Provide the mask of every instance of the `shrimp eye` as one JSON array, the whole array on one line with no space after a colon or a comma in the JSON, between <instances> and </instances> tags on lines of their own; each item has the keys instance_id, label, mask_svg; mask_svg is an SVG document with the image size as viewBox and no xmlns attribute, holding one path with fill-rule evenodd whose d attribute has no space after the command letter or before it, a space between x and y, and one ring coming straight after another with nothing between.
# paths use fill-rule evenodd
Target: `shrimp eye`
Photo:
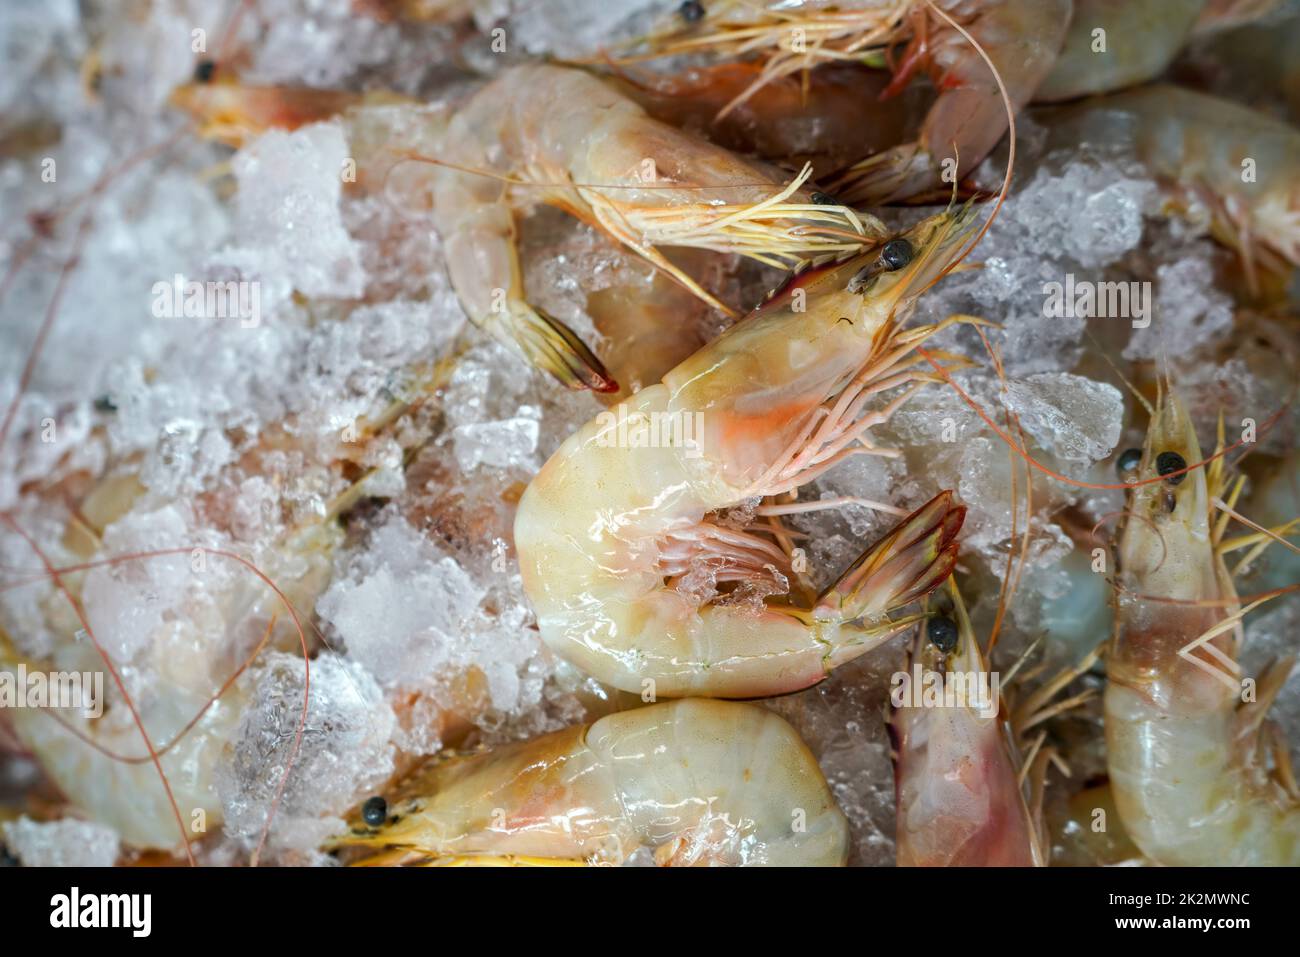
<instances>
[{"instance_id":1,"label":"shrimp eye","mask_svg":"<svg viewBox=\"0 0 1300 957\"><path fill-rule=\"evenodd\" d=\"M383 824L387 817L387 801L381 796L376 796L368 799L364 804L362 810L362 816L365 823L373 827L377 827Z\"/></svg>"},{"instance_id":2,"label":"shrimp eye","mask_svg":"<svg viewBox=\"0 0 1300 957\"><path fill-rule=\"evenodd\" d=\"M686 0L679 6L679 14L686 23L695 23L700 21L705 15L705 9L702 3L697 0Z\"/></svg>"},{"instance_id":3,"label":"shrimp eye","mask_svg":"<svg viewBox=\"0 0 1300 957\"><path fill-rule=\"evenodd\" d=\"M821 205L840 205L834 197L826 193L820 191L811 193L811 199L814 204Z\"/></svg>"},{"instance_id":4,"label":"shrimp eye","mask_svg":"<svg viewBox=\"0 0 1300 957\"><path fill-rule=\"evenodd\" d=\"M1123 452L1118 459L1116 465L1117 469L1121 474L1133 471L1139 466L1142 454L1141 450L1136 448L1130 448Z\"/></svg>"},{"instance_id":5,"label":"shrimp eye","mask_svg":"<svg viewBox=\"0 0 1300 957\"><path fill-rule=\"evenodd\" d=\"M1156 462L1157 471L1160 476L1166 476L1174 472L1182 472L1186 467L1186 461L1179 453L1171 451L1160 452L1157 457ZM1172 485L1180 484L1186 476L1184 472L1170 477L1166 480Z\"/></svg>"},{"instance_id":6,"label":"shrimp eye","mask_svg":"<svg viewBox=\"0 0 1300 957\"><path fill-rule=\"evenodd\" d=\"M212 81L216 67L215 61L208 59L203 59L196 65L193 77L195 82L201 84L206 84Z\"/></svg>"},{"instance_id":7,"label":"shrimp eye","mask_svg":"<svg viewBox=\"0 0 1300 957\"><path fill-rule=\"evenodd\" d=\"M911 262L914 254L913 247L907 239L894 239L884 245L880 256L882 264L885 268L891 271L903 268Z\"/></svg>"},{"instance_id":8,"label":"shrimp eye","mask_svg":"<svg viewBox=\"0 0 1300 957\"><path fill-rule=\"evenodd\" d=\"M937 617L929 620L927 627L927 636L932 645L943 654L948 654L957 646L958 633L956 625L950 618L942 617Z\"/></svg>"}]
</instances>

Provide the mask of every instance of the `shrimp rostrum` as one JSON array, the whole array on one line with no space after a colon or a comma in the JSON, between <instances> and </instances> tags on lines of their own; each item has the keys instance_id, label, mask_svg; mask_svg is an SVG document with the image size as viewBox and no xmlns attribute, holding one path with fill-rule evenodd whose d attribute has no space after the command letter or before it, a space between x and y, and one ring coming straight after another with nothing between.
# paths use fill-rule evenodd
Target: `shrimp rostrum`
<instances>
[{"instance_id":1,"label":"shrimp rostrum","mask_svg":"<svg viewBox=\"0 0 1300 957\"><path fill-rule=\"evenodd\" d=\"M843 206L817 202L803 186L804 174L784 186L764 170L716 146L649 117L643 108L610 84L584 71L547 65L513 67L472 96L451 118L437 162L434 190L435 219L444 243L451 281L470 319L503 340L514 342L533 363L572 387L617 391L595 357L570 329L526 302L516 246L516 211L539 202L560 207L597 227L671 275L715 307L730 311L661 254L659 247L687 246L740 254L771 265L791 266L815 256L852 251L879 240L883 230L878 223Z\"/></svg>"},{"instance_id":2,"label":"shrimp rostrum","mask_svg":"<svg viewBox=\"0 0 1300 957\"><path fill-rule=\"evenodd\" d=\"M1134 488L1119 548L1121 587L1104 706L1110 785L1126 831L1148 859L1167 865L1295 865L1300 863L1300 808L1284 745L1275 740L1262 719L1289 672L1293 660L1284 660L1253 682L1243 681L1237 659L1243 635L1241 607L1223 556L1228 544L1222 537L1241 482L1224 502L1224 465L1221 457L1205 468L1194 428L1179 398L1171 392L1160 395L1145 441L1137 479L1149 481ZM1223 516L1212 514L1215 506L1227 505Z\"/></svg>"},{"instance_id":3,"label":"shrimp rostrum","mask_svg":"<svg viewBox=\"0 0 1300 957\"><path fill-rule=\"evenodd\" d=\"M497 864L622 863L640 848L651 849L659 865L843 866L848 854L848 827L811 752L785 720L760 706L691 698L609 715L598 721L467 757L435 758L405 781L389 800L371 798L338 844L392 849L360 863Z\"/></svg>"},{"instance_id":4,"label":"shrimp rostrum","mask_svg":"<svg viewBox=\"0 0 1300 957\"><path fill-rule=\"evenodd\" d=\"M773 541L711 518L715 512L795 490L852 454L889 454L869 444L867 430L885 419L931 376L914 369L914 347L944 323L903 330L901 324L919 295L956 263L977 227L970 204L932 216L876 250L799 275L764 305L665 376L571 435L527 488L516 516L515 537L524 584L547 644L597 678L625 690L668 696L754 697L801 689L907 627L916 617L890 615L940 584L952 568L963 511L945 491L913 513L849 567L811 606L704 601L675 582L698 563L713 564L721 584L787 583L792 563ZM685 442L664 425L689 422L693 438ZM902 390L881 407L868 409L868 403L895 389ZM769 586L768 597L788 589Z\"/></svg>"}]
</instances>

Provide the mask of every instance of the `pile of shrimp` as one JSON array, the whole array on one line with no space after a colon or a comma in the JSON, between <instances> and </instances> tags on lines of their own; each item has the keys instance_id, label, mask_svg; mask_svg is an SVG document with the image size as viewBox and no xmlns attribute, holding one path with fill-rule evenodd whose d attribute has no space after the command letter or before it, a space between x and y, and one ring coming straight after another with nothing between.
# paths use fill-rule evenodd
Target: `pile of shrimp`
<instances>
[{"instance_id":1,"label":"pile of shrimp","mask_svg":"<svg viewBox=\"0 0 1300 957\"><path fill-rule=\"evenodd\" d=\"M426 0L150 0L123 14L110 4L5 15L34 39L0 105L0 323L0 853L10 863L425 866L1072 866L1300 864L1300 796L1287 735L1300 733L1294 663L1300 602L1300 472L1294 368L1300 337L1300 102L1286 39L1300 31L1296 0L853 0L475 4ZM84 676L92 698L33 701L31 677ZM1040 212L1065 187L1081 192L1077 223L1061 203ZM1124 213L1131 236L1092 207Z\"/></svg>"}]
</instances>

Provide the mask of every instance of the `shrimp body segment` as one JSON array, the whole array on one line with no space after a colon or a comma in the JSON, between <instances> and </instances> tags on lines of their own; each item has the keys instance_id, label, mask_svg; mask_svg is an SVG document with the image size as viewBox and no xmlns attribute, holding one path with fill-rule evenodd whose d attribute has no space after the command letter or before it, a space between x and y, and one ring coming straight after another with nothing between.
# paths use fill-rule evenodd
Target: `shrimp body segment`
<instances>
[{"instance_id":1,"label":"shrimp body segment","mask_svg":"<svg viewBox=\"0 0 1300 957\"><path fill-rule=\"evenodd\" d=\"M1122 585L1114 642L1107 660L1108 680L1104 704L1109 773L1112 791L1126 830L1146 857L1165 865L1300 865L1300 804L1267 773L1258 744L1259 710L1267 706L1269 680L1261 678L1258 702L1243 706L1231 606L1172 604L1166 600L1232 602L1237 594L1216 547L1217 534L1210 513L1211 497L1219 494L1216 462L1208 479L1204 467L1133 489L1130 516L1120 542ZM1178 397L1163 396L1146 438L1139 477L1156 476L1159 461L1166 469L1172 453L1187 463L1201 462L1202 455L1193 427Z\"/></svg>"},{"instance_id":2,"label":"shrimp body segment","mask_svg":"<svg viewBox=\"0 0 1300 957\"><path fill-rule=\"evenodd\" d=\"M759 706L689 698L610 715L595 722L468 757L436 759L405 782L388 802L388 820L376 829L354 820L352 832L337 843L396 848L466 862L508 857L620 864L638 848L652 848L660 865L843 866L848 853L848 826L807 746L781 717Z\"/></svg>"},{"instance_id":3,"label":"shrimp body segment","mask_svg":"<svg viewBox=\"0 0 1300 957\"><path fill-rule=\"evenodd\" d=\"M516 211L539 202L559 207L598 227L672 275L711 304L727 310L657 251L658 246L691 246L746 255L766 263L790 266L814 255L852 251L879 239L884 229L841 206L815 204L798 180L784 187L759 168L720 148L649 117L640 105L606 82L583 71L546 65L513 67L470 98L449 121L435 180L435 218L444 242L451 281L470 319L518 345L531 360L569 385L613 392L616 388L576 336L526 302L515 242Z\"/></svg>"},{"instance_id":4,"label":"shrimp body segment","mask_svg":"<svg viewBox=\"0 0 1300 957\"><path fill-rule=\"evenodd\" d=\"M1147 81L1163 73L1185 44L1206 0L1074 0L1073 18L1053 69L1034 94L1035 102L1052 102L1116 90Z\"/></svg>"},{"instance_id":5,"label":"shrimp body segment","mask_svg":"<svg viewBox=\"0 0 1300 957\"><path fill-rule=\"evenodd\" d=\"M718 582L785 582L790 566L786 553L764 538L711 521L709 513L792 490L844 457L872 449L853 445L889 412L861 412L870 396L919 379L906 366L911 347L935 327L900 332L896 319L947 266L970 235L970 207L929 218L897 241L916 251L907 265L892 271L881 264L886 256L862 256L803 275L765 305L652 385L588 423L563 444L526 490L516 517L515 537L524 582L546 643L594 676L621 689L667 696L751 697L792 691L819 681L834 667L875 647L915 619L891 620L889 614L940 584L955 560L955 537L965 513L944 492L908 518L852 566L812 607L705 603L670 583L702 561L718 569ZM676 440L664 424L683 426ZM682 441L689 424L693 441Z\"/></svg>"}]
</instances>

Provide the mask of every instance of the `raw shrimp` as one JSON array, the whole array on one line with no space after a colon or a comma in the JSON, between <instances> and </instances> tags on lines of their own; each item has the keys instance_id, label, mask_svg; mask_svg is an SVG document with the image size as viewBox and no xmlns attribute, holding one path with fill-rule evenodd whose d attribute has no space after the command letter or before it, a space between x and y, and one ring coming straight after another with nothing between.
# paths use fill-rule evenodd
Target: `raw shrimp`
<instances>
[{"instance_id":1,"label":"raw shrimp","mask_svg":"<svg viewBox=\"0 0 1300 957\"><path fill-rule=\"evenodd\" d=\"M1026 105L1052 69L1070 21L1072 0L947 0L932 8L930 2L917 3L909 18L912 36L895 76L895 86L902 86L917 67L926 67L940 93L926 117L917 142L901 144L858 163L827 186L844 202L874 205L905 199L955 182L976 167L1008 132L1008 121L995 77L978 50L985 51L1002 80L1014 111ZM967 36L938 12L949 15L966 30ZM929 21L934 12L938 26Z\"/></svg>"},{"instance_id":2,"label":"raw shrimp","mask_svg":"<svg viewBox=\"0 0 1300 957\"><path fill-rule=\"evenodd\" d=\"M657 251L659 246L689 246L739 253L772 265L792 265L815 255L851 251L879 238L884 228L840 205L818 205L802 187L803 175L784 187L756 166L648 116L640 106L606 82L583 71L546 65L514 66L475 94L452 117L436 161L434 206L452 283L469 318L502 339L515 342L529 359L567 385L613 392L617 387L572 330L525 302L515 240L515 214L518 207L538 202L558 206L600 228L676 278L711 305L730 311Z\"/></svg>"},{"instance_id":3,"label":"raw shrimp","mask_svg":"<svg viewBox=\"0 0 1300 957\"><path fill-rule=\"evenodd\" d=\"M896 690L907 691L891 710L889 725L895 773L897 812L897 863L901 866L1040 866L1046 863L1037 823L1033 820L1021 785L1018 753L1013 758L1013 745L1000 694L974 634L966 610L955 587L950 587L955 619L935 617L921 627L903 665L908 684ZM952 694L939 704L917 698L927 682Z\"/></svg>"},{"instance_id":4,"label":"raw shrimp","mask_svg":"<svg viewBox=\"0 0 1300 957\"><path fill-rule=\"evenodd\" d=\"M823 63L881 58L888 47L909 40L887 94L900 91L918 68L925 67L934 78L940 94L926 116L918 141L895 146L854 166L827 187L843 202L877 205L941 188L972 170L1007 132L1007 119L994 77L976 48L948 18L956 21L989 56L1004 81L1014 109L1024 106L1051 71L1071 17L1072 0L905 0L901 2L829 3L817 1L800 3L708 3L703 20L647 39L648 48L657 53L708 50L739 57L758 55L764 63L756 78L722 110L724 117L771 81Z\"/></svg>"},{"instance_id":5,"label":"raw shrimp","mask_svg":"<svg viewBox=\"0 0 1300 957\"><path fill-rule=\"evenodd\" d=\"M1256 699L1246 705L1237 660L1240 630L1235 588L1222 559L1221 544L1226 518L1216 522L1211 510L1224 494L1223 459L1189 471L1186 466L1202 461L1200 444L1182 403L1172 391L1159 397L1143 448L1139 478L1166 476L1165 481L1135 487L1119 551L1121 589L1104 701L1109 773L1112 793L1129 836L1147 857L1164 865L1300 865L1300 803L1283 775L1271 776L1267 766L1267 738L1260 733L1265 711L1290 670L1289 660L1260 677Z\"/></svg>"},{"instance_id":6,"label":"raw shrimp","mask_svg":"<svg viewBox=\"0 0 1300 957\"><path fill-rule=\"evenodd\" d=\"M352 0L352 8L359 14L372 17L382 22L451 23L469 18L474 12L474 3L470 0Z\"/></svg>"},{"instance_id":7,"label":"raw shrimp","mask_svg":"<svg viewBox=\"0 0 1300 957\"><path fill-rule=\"evenodd\" d=\"M1300 261L1300 131L1256 111L1212 96L1161 84L1113 95L1064 112L1067 125L1060 130L1072 140L1085 139L1100 143L1131 142L1139 159L1169 188L1172 205L1184 208L1196 200L1209 209L1214 237L1238 251L1251 288L1258 289L1258 266L1281 272Z\"/></svg>"},{"instance_id":8,"label":"raw shrimp","mask_svg":"<svg viewBox=\"0 0 1300 957\"><path fill-rule=\"evenodd\" d=\"M1205 5L1205 0L1075 0L1069 29L1051 72L1035 91L1033 99L1037 102L1051 102L1116 90L1150 80L1162 74L1185 44L1194 24ZM1104 31L1105 50L1097 50L1096 30Z\"/></svg>"},{"instance_id":9,"label":"raw shrimp","mask_svg":"<svg viewBox=\"0 0 1300 957\"><path fill-rule=\"evenodd\" d=\"M595 722L469 757L436 758L405 782L385 805L385 822L373 827L360 815L337 844L397 848L383 859L395 863L432 857L432 864L499 863L504 856L525 863L622 863L639 848L651 848L659 865L843 866L848 852L848 826L807 746L781 717L756 705L693 699L659 704L603 717Z\"/></svg>"},{"instance_id":10,"label":"raw shrimp","mask_svg":"<svg viewBox=\"0 0 1300 957\"><path fill-rule=\"evenodd\" d=\"M610 404L621 401L644 386L656 383L669 371L704 345L707 340L707 305L664 273L639 260L631 260L624 265L617 279L587 294L586 311L602 338L601 359L620 385L619 392L600 396ZM704 257L714 255L698 250L681 250L675 259L679 265L702 266Z\"/></svg>"},{"instance_id":11,"label":"raw shrimp","mask_svg":"<svg viewBox=\"0 0 1300 957\"><path fill-rule=\"evenodd\" d=\"M283 626L292 624L269 590L254 586L252 576L215 550L181 548L134 560L144 568L119 574L106 562L88 561L85 570L60 576L74 601L82 602L90 589L98 593L101 610L105 593L155 569L169 584L177 576L191 580L185 595L151 633L131 635L133 653L117 652L115 667L124 672L137 714L160 753L159 761L171 791L169 795L145 749L132 712L114 686L106 682L103 716L94 717L24 708L13 711L14 730L43 770L84 814L115 829L128 847L174 849L183 841L170 802L173 797L188 829L198 820L195 836L221 825L223 812L213 778L219 757L238 725L248 691L242 682L222 688L222 682L257 643L258 633L279 644L288 640ZM79 639L83 621L70 615L62 596L54 593L41 607L45 629L59 636L46 659L23 655L0 630L0 665L25 664L29 671L104 672L104 662L91 642ZM341 529L323 526L306 531L291 547L265 561L265 573L284 582L283 600L307 608L328 582L331 552L341 537ZM82 502L65 535L64 546L87 558L99 554L97 530L126 512L131 502L109 478ZM281 634L275 636L268 622L280 611ZM128 631L141 625L115 622Z\"/></svg>"},{"instance_id":12,"label":"raw shrimp","mask_svg":"<svg viewBox=\"0 0 1300 957\"><path fill-rule=\"evenodd\" d=\"M714 568L720 582L784 593L790 562L772 542L709 519L708 513L793 490L851 454L878 451L865 442L864 431L887 418L927 376L907 368L912 348L942 324L903 331L898 326L922 292L957 263L976 228L970 204L931 216L874 252L809 271L793 280L763 306L665 376L570 436L526 489L516 518L515 539L525 586L547 644L603 682L628 690L671 696L751 697L792 691L819 681L833 668L877 646L916 619L891 620L888 613L923 595L946 577L956 557L955 537L964 514L945 491L923 506L861 557L810 607L706 603L667 582L702 566ZM881 411L862 412L872 396L905 384L908 388Z\"/></svg>"}]
</instances>

